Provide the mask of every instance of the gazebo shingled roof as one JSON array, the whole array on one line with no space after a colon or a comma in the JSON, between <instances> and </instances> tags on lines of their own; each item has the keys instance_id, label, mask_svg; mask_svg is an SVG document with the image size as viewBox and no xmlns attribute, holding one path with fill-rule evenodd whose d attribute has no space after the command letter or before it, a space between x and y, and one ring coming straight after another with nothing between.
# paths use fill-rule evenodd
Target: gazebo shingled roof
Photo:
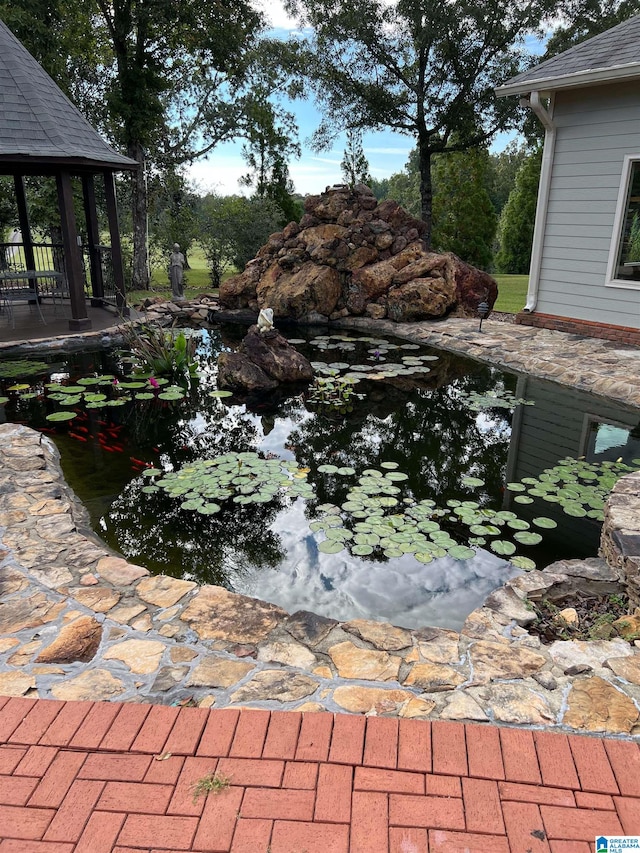
<instances>
[{"instance_id":1,"label":"gazebo shingled roof","mask_svg":"<svg viewBox=\"0 0 640 853\"><path fill-rule=\"evenodd\" d=\"M13 175L26 269L37 273L24 181L24 175L55 175L62 237L62 254L71 307L70 330L90 329L84 290L85 274L74 208L72 175L78 175L82 181L91 284L91 304L103 304L112 298L105 293L104 264L108 262L117 310L127 313L114 177L116 171L138 168L136 161L120 154L107 144L4 23L0 20L0 174ZM111 242L109 250L102 246L96 206L94 179L96 175L104 179L106 206Z\"/></svg>"},{"instance_id":2,"label":"gazebo shingled roof","mask_svg":"<svg viewBox=\"0 0 640 853\"><path fill-rule=\"evenodd\" d=\"M137 164L129 158L118 153L107 144L4 23L0 20L0 160L46 163L58 163L63 161L68 165L81 165L122 169L135 168Z\"/></svg>"}]
</instances>

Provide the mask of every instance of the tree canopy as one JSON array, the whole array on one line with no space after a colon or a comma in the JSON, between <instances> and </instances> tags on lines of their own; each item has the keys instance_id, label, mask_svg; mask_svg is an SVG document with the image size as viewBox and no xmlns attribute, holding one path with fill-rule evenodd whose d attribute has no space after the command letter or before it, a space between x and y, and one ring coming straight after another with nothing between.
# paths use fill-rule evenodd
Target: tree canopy
<instances>
[{"instance_id":1,"label":"tree canopy","mask_svg":"<svg viewBox=\"0 0 640 853\"><path fill-rule=\"evenodd\" d=\"M494 87L523 68L522 40L553 12L555 3L550 0L461 0L450 4L427 0L353 0L346 4L338 0L289 0L289 6L313 32L299 47L306 75L325 113L315 139L317 146L327 145L340 127L372 129L390 128L415 139L418 154L420 178L421 216L427 225L427 242L431 236L432 202L431 159L434 154L462 151L485 143L498 129L515 125L514 105L494 98Z\"/></svg>"}]
</instances>

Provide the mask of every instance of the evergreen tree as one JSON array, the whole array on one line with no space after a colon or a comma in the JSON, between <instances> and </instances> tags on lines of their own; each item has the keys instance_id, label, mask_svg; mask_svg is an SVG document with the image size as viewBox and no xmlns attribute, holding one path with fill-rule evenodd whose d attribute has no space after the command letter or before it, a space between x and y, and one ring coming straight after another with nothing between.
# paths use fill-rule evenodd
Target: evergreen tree
<instances>
[{"instance_id":1,"label":"evergreen tree","mask_svg":"<svg viewBox=\"0 0 640 853\"><path fill-rule=\"evenodd\" d=\"M486 187L489 159L487 149L477 149L434 157L433 245L436 250L453 252L466 262L484 270L490 270L493 260L493 245L497 224L497 217Z\"/></svg>"},{"instance_id":2,"label":"evergreen tree","mask_svg":"<svg viewBox=\"0 0 640 853\"><path fill-rule=\"evenodd\" d=\"M362 134L360 130L349 128L346 134L346 145L341 166L342 174L346 184L352 187L360 183L369 186L371 183L371 177L369 171L369 164L363 149Z\"/></svg>"},{"instance_id":3,"label":"evergreen tree","mask_svg":"<svg viewBox=\"0 0 640 853\"><path fill-rule=\"evenodd\" d=\"M525 274L529 273L542 155L542 146L527 157L516 176L515 185L502 212L498 232L500 249L496 257L496 267L498 272L514 274Z\"/></svg>"}]
</instances>

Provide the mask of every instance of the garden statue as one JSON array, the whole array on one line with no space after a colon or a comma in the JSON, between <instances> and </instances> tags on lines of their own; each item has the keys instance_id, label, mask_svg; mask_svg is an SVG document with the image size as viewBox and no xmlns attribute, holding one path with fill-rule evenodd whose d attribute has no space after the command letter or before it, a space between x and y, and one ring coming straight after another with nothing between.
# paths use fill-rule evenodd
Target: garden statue
<instances>
[{"instance_id":1,"label":"garden statue","mask_svg":"<svg viewBox=\"0 0 640 853\"><path fill-rule=\"evenodd\" d=\"M273 309L269 308L265 308L260 310L257 322L258 328L261 334L264 334L268 331L274 328L273 317Z\"/></svg>"},{"instance_id":2,"label":"garden statue","mask_svg":"<svg viewBox=\"0 0 640 853\"><path fill-rule=\"evenodd\" d=\"M174 243L172 252L170 256L169 272L173 299L184 299L184 280L183 271L185 262L185 258L181 251L178 243Z\"/></svg>"}]
</instances>

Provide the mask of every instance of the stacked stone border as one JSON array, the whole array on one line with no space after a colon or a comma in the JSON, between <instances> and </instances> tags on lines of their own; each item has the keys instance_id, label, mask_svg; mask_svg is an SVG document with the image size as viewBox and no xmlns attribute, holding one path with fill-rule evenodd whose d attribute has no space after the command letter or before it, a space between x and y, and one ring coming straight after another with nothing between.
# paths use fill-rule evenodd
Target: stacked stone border
<instances>
[{"instance_id":1,"label":"stacked stone border","mask_svg":"<svg viewBox=\"0 0 640 853\"><path fill-rule=\"evenodd\" d=\"M555 584L570 585L577 578L617 583L618 575L601 560L567 561L511 580L468 617L461 632L426 627L415 631L362 619L343 623L308 612L289 614L273 604L167 576L151 577L147 570L112 553L88 530L86 513L62 477L57 450L48 438L22 425L0 426L0 695L82 700L109 700L224 707L243 706L311 711L326 710L411 718L459 720L633 735L640 731L640 649L620 639L591 642L558 641L546 647L525 629L535 617L527 596L538 597Z\"/></svg>"},{"instance_id":2,"label":"stacked stone border","mask_svg":"<svg viewBox=\"0 0 640 853\"><path fill-rule=\"evenodd\" d=\"M631 608L640 608L640 472L634 472L618 481L610 494L605 511L605 518L601 542L601 551L608 564L619 572L625 584L629 596Z\"/></svg>"}]
</instances>

